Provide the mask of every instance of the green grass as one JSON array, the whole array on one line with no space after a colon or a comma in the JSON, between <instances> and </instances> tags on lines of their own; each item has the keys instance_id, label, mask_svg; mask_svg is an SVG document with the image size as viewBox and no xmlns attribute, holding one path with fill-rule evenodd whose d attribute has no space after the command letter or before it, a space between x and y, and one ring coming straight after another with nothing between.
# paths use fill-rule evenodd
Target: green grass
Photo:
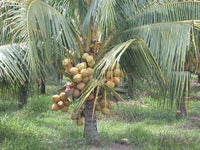
<instances>
[{"instance_id":1,"label":"green grass","mask_svg":"<svg viewBox=\"0 0 200 150\"><path fill-rule=\"evenodd\" d=\"M182 150L180 149L196 150L200 149L200 125L198 121L193 123L187 119L182 118L176 119L175 114L176 116L175 110L164 110L161 108L157 108L154 100L151 97L147 96L142 98L142 103L148 107L143 108L139 106L134 106L123 104L116 106L110 114L110 115L106 117L99 113L98 114L98 129L102 142L101 146L94 149L121 149L115 147L114 142L119 147L121 138L125 138L129 139L129 145L125 147L131 149L154 150ZM70 119L70 112L72 112L74 105L70 106L70 109L68 113L56 112L51 112L51 95L55 94L60 85L54 86L52 85L47 87L47 95L34 95L28 99L28 104L23 109L19 110L17 108L17 102L13 100L0 100L0 150L66 150L89 149L94 147L87 145L83 137L83 127L76 126L75 122ZM192 101L190 112L190 116L200 116L200 101ZM134 99L140 104L141 99Z\"/></svg>"}]
</instances>

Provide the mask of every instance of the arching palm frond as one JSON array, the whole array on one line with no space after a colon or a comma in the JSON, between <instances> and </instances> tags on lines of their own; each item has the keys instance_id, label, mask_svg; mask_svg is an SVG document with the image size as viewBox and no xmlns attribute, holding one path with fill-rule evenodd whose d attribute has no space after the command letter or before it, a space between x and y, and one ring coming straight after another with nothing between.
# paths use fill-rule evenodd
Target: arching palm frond
<instances>
[{"instance_id":1,"label":"arching palm frond","mask_svg":"<svg viewBox=\"0 0 200 150\"><path fill-rule=\"evenodd\" d=\"M161 5L157 7L150 7L149 9L147 8L144 10L131 16L128 18L128 22L130 25L131 26L139 26L147 24L151 24L165 22L171 22L175 21L175 22L179 21L194 20L199 20L200 18L199 10L200 6L200 2L197 1L195 2L188 1L190 2L185 2L169 3Z\"/></svg>"},{"instance_id":2,"label":"arching palm frond","mask_svg":"<svg viewBox=\"0 0 200 150\"><path fill-rule=\"evenodd\" d=\"M117 45L107 52L105 56L101 60L96 67L96 71L101 70L100 75L103 76L103 75L107 69L111 66L114 68L114 66L118 63L122 64L121 65L123 70L128 74L134 74L137 78L144 77L152 77L151 79L158 83L163 84L164 84L165 81L159 66L158 65L152 53L147 46L144 41L138 38L137 39L133 39ZM98 73L95 74L99 75Z\"/></svg>"},{"instance_id":3,"label":"arching palm frond","mask_svg":"<svg viewBox=\"0 0 200 150\"><path fill-rule=\"evenodd\" d=\"M199 20L200 18L199 14L200 4L199 2L184 2L162 3L157 2L151 5L150 5L141 11L136 12L136 13L127 19L129 28L125 33L126 39L132 38L136 35L143 39L147 44L153 53L161 68L167 78L170 95L170 104L172 105L175 98L176 100L176 104L180 104L183 95L188 96L189 92L189 84L184 83L188 83L189 77L188 73L184 73L186 59L186 55L189 49L190 42L193 36L193 29L194 27L198 28L198 23L194 20ZM198 51L196 50L194 51L195 57L198 57ZM127 38L127 33L129 35Z\"/></svg>"},{"instance_id":4,"label":"arching palm frond","mask_svg":"<svg viewBox=\"0 0 200 150\"><path fill-rule=\"evenodd\" d=\"M188 24L184 23L166 23L147 25L134 28L130 29L125 32L126 37L128 33L128 38L131 37L138 36L144 40L152 51L162 69L165 73L166 75L170 72L175 70L178 71L183 71L184 69L184 64L186 56L185 54L189 47L188 48L190 41L190 33L192 26L188 21Z\"/></svg>"},{"instance_id":5,"label":"arching palm frond","mask_svg":"<svg viewBox=\"0 0 200 150\"><path fill-rule=\"evenodd\" d=\"M6 82L10 84L16 83L19 84L23 84L24 82L27 78L26 74L27 70L26 65L23 59L24 54L25 56L25 52L26 46L25 48L24 44L13 44L11 45L1 45L0 48L0 81ZM1 86L4 86L2 83Z\"/></svg>"},{"instance_id":6,"label":"arching palm frond","mask_svg":"<svg viewBox=\"0 0 200 150\"><path fill-rule=\"evenodd\" d=\"M164 73L167 80L167 84L166 89L168 90L169 88L169 95L170 97L168 102L168 106L172 106L174 103L179 104L182 99L182 95L189 96L189 90L185 90L185 89L189 89L189 87L185 87L190 85L184 83L188 83L189 79L188 73L186 74L184 73L186 58L186 54L189 50L190 40L190 36L192 28L192 26L190 22L187 23L189 24L183 23L166 23L147 25L134 28L130 29L125 33L128 33L130 37L132 37L136 35L143 39L147 44L151 50L163 72ZM183 78L179 77L183 75Z\"/></svg>"},{"instance_id":7,"label":"arching palm frond","mask_svg":"<svg viewBox=\"0 0 200 150\"><path fill-rule=\"evenodd\" d=\"M73 50L75 55L77 55L80 53L75 41L74 35L77 31L73 31L73 27L69 19L65 18L55 9L46 3L42 1L38 0L31 1L18 3L10 3L8 0L7 4L14 6L9 12L11 16L6 20L12 20L12 24L9 25L14 27L11 33L15 35L19 40L27 44L28 48L25 55L25 59L28 65L29 70L33 77L39 75L44 76L40 70L44 70L47 66L53 62L53 60L57 60L61 59L64 55L64 49L69 49Z\"/></svg>"}]
</instances>

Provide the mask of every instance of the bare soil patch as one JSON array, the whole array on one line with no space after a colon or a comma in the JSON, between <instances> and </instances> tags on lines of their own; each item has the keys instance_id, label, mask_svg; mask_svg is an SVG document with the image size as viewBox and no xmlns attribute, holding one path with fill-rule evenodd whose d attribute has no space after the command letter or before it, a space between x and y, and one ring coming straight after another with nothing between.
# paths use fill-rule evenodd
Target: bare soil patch
<instances>
[{"instance_id":1,"label":"bare soil patch","mask_svg":"<svg viewBox=\"0 0 200 150\"><path fill-rule=\"evenodd\" d=\"M134 148L129 145L123 145L119 143L109 142L111 143L104 143L105 146L97 147L95 146L91 146L93 147L86 149L89 150L134 150ZM78 149L81 150L83 149Z\"/></svg>"}]
</instances>

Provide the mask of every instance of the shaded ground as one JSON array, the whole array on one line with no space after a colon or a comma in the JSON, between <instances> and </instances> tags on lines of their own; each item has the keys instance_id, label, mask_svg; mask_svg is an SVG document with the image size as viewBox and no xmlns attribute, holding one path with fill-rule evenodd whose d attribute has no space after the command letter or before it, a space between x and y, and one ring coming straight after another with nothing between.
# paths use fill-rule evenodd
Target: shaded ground
<instances>
[{"instance_id":1,"label":"shaded ground","mask_svg":"<svg viewBox=\"0 0 200 150\"><path fill-rule=\"evenodd\" d=\"M197 122L199 122L200 124L200 116L196 116L198 117L190 117L189 120L194 123Z\"/></svg>"},{"instance_id":2,"label":"shaded ground","mask_svg":"<svg viewBox=\"0 0 200 150\"><path fill-rule=\"evenodd\" d=\"M191 82L190 85L193 90L193 94L192 92L189 98L188 96L188 99L193 100L200 100L200 83L195 82Z\"/></svg>"},{"instance_id":3,"label":"shaded ground","mask_svg":"<svg viewBox=\"0 0 200 150\"><path fill-rule=\"evenodd\" d=\"M99 111L98 116L98 128L102 142L100 147L91 146L87 145L83 137L83 127L78 127L73 120L70 119L75 104L71 105L68 113L56 112L52 112L50 109L52 104L51 97L57 88L54 86L47 86L47 94L45 95L34 96L29 99L27 106L20 110L15 109L16 104L11 100L4 100L0 99L0 149L17 150L165 150L169 149L178 150L182 149L187 150L200 150L200 101L196 100L191 101L191 107L188 119L181 118L177 119L175 116L176 110L163 110L162 108L158 108L153 98L147 92L139 93L139 97L135 96L134 101L119 102L110 113L110 116L103 116ZM193 84L191 95L200 96L200 84ZM126 145L121 144L121 138L127 138L130 142ZM136 115L136 119L132 119L135 117Z\"/></svg>"},{"instance_id":4,"label":"shaded ground","mask_svg":"<svg viewBox=\"0 0 200 150\"><path fill-rule=\"evenodd\" d=\"M133 147L128 145L124 145L117 143L106 143L108 144L104 147L106 148L101 147L97 147L93 146L93 147L86 149L89 150L133 150ZM85 150L85 148L81 149L77 149L80 150Z\"/></svg>"}]
</instances>

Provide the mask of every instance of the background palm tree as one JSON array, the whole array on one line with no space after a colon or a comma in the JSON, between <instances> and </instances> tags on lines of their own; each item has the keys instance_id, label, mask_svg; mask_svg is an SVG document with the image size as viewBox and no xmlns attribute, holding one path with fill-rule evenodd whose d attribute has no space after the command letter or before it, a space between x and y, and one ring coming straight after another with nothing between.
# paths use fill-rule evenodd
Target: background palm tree
<instances>
[{"instance_id":1,"label":"background palm tree","mask_svg":"<svg viewBox=\"0 0 200 150\"><path fill-rule=\"evenodd\" d=\"M7 93L7 95L16 97L17 94L19 101L19 106L20 108L25 104L27 103L27 95L30 88L33 92L33 87L37 85L41 85L41 93L45 93L45 79L50 76L51 78L56 80L57 78L56 76L62 66L59 62L59 59L63 58L62 54L56 61L56 58L52 64L54 65L49 65L49 64L44 67L46 69L38 69L39 74L33 77L29 72L28 67L26 56L29 53L27 43L23 41L21 36L16 36L18 35L13 34L13 29L15 28L15 24L12 24L14 20L6 20L12 16L9 15L13 15L8 11L14 9L15 11L15 8L11 5L7 5L9 4L5 1L0 1L0 20L1 18L0 26L2 29L0 32L1 37L0 38L0 50L1 58L0 62L1 66L1 90L3 94ZM42 44L40 42L36 42L37 44L36 49L38 49L42 48ZM42 57L39 52L38 55L38 60ZM39 63L45 64L41 60ZM57 71L56 73L55 68ZM56 68L55 67L56 64Z\"/></svg>"},{"instance_id":2,"label":"background palm tree","mask_svg":"<svg viewBox=\"0 0 200 150\"><path fill-rule=\"evenodd\" d=\"M93 41L101 41L100 49L97 51L95 71L92 79L87 83L86 87L79 98L80 102L79 109L85 102L85 136L89 138L98 140L98 136L95 117L93 110L95 99L92 101L85 101L91 92L99 89L113 93L107 96L112 99L112 94L119 96L116 92L100 82L105 72L111 64L120 63L122 70L128 75L132 75L136 78L145 78L149 83L156 82L153 87L166 87L166 94L170 96L164 100L169 100L166 104L171 107L175 102L178 108L183 100L189 93L189 73L184 71L185 60L187 51L189 51L189 43L194 35L194 31L198 25L200 3L198 2L157 1L113 0L108 1L104 0L99 1L95 0L83 0L73 1L69 0L63 1L50 1L30 0L26 1L7 1L6 4L13 7L8 11L9 15L5 20L11 23L6 27L12 27L11 33L13 40L17 39L17 43L25 43L27 49L24 56L29 73L34 81L36 76L44 77L48 76L48 66L51 66L53 62L66 52L67 57L73 59L74 64L79 63L81 55L85 52L90 52L90 46Z\"/></svg>"}]
</instances>

